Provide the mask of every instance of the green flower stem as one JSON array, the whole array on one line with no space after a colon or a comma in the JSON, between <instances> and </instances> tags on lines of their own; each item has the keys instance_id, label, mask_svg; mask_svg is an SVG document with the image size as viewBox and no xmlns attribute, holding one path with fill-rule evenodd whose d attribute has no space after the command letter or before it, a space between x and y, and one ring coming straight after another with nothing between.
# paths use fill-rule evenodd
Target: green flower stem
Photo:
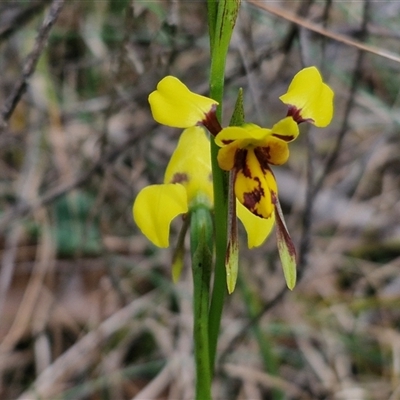
<instances>
[{"instance_id":1,"label":"green flower stem","mask_svg":"<svg viewBox=\"0 0 400 400\"><path fill-rule=\"evenodd\" d=\"M212 139L211 142L211 153L213 177L215 222L215 237L216 253L214 282L209 313L209 349L210 371L214 371L214 365L223 306L226 293L226 279L225 260L227 244L228 187L228 174L220 169L217 160L218 148ZM226 58L232 34L240 4L240 0L220 0L217 5L215 0L208 0L208 23L210 31L211 60L210 83L210 97L219 102L219 106L217 110L217 117L221 122Z\"/></svg>"},{"instance_id":2,"label":"green flower stem","mask_svg":"<svg viewBox=\"0 0 400 400\"><path fill-rule=\"evenodd\" d=\"M197 206L191 213L191 221L190 225L191 235L191 249L194 295L193 305L194 309L194 331L196 374L196 400L211 400L211 386L212 376L210 368L209 353L208 330L208 315L210 282L212 266L213 242L213 224L211 215L209 209L203 206Z\"/></svg>"},{"instance_id":3,"label":"green flower stem","mask_svg":"<svg viewBox=\"0 0 400 400\"><path fill-rule=\"evenodd\" d=\"M217 7L214 0L208 0L208 12L210 35L211 68L210 75L210 97L221 103L216 113L221 122L222 109L222 101L224 86L226 58L232 34L236 21L240 6L241 0L220 0ZM215 32L212 31L212 27L215 27Z\"/></svg>"},{"instance_id":4,"label":"green flower stem","mask_svg":"<svg viewBox=\"0 0 400 400\"><path fill-rule=\"evenodd\" d=\"M209 349L210 371L214 370L215 357L224 301L227 292L226 281L226 277L225 260L227 244L227 220L228 198L227 192L228 190L228 174L219 168L216 158L218 148L212 140L211 146L214 194L215 230L215 241L216 253L214 279L209 315Z\"/></svg>"},{"instance_id":5,"label":"green flower stem","mask_svg":"<svg viewBox=\"0 0 400 400\"><path fill-rule=\"evenodd\" d=\"M217 18L218 6L218 0L208 0L207 3L208 23L209 31L210 45L210 49L213 49L214 43L215 31Z\"/></svg>"}]
</instances>

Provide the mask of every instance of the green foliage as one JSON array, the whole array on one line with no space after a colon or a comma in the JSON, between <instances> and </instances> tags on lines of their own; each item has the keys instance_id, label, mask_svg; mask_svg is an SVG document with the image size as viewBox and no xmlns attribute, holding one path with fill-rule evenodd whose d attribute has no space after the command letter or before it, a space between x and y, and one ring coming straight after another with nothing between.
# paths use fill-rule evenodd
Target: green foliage
<instances>
[{"instance_id":1,"label":"green foliage","mask_svg":"<svg viewBox=\"0 0 400 400\"><path fill-rule=\"evenodd\" d=\"M54 205L54 214L55 224L54 228L57 246L57 253L63 257L85 256L92 255L90 256L98 255L101 250L101 244L99 226L97 218L93 208L96 200L91 196L81 191L77 191L59 199Z\"/></svg>"}]
</instances>

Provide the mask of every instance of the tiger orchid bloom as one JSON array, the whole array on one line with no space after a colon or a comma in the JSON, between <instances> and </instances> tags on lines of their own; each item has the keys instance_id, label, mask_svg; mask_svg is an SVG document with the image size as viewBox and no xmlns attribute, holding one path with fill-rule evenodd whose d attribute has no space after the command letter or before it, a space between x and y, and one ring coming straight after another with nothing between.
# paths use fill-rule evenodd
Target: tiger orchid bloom
<instances>
[{"instance_id":1,"label":"tiger orchid bloom","mask_svg":"<svg viewBox=\"0 0 400 400\"><path fill-rule=\"evenodd\" d=\"M262 128L253 124L246 124L240 127L228 127L221 130L217 135L215 139L216 144L221 148L218 153L218 162L221 169L235 172L234 188L237 199L250 211L261 218L269 218L274 211L274 198L277 198L277 185L273 174L269 165L282 165L288 160L289 154L288 143L296 139L299 133L298 124L302 122L310 122L319 127L327 126L331 121L333 113L333 90L323 82L317 67L308 67L297 73L290 84L287 92L280 97L281 101L289 105L288 116L277 123L270 129Z\"/></svg>"},{"instance_id":2,"label":"tiger orchid bloom","mask_svg":"<svg viewBox=\"0 0 400 400\"><path fill-rule=\"evenodd\" d=\"M176 148L170 160L166 170L163 184L150 185L142 189L137 196L133 205L133 216L136 223L144 235L155 245L162 248L169 247L169 234L171 221L178 216L190 213L191 208L198 206L200 203L211 210L213 206L213 190L211 176L211 166L210 143L202 127L194 126L183 131ZM256 217L239 203L238 208L238 217L242 222L248 234L248 244L250 248L261 245L268 235L273 225L270 220L266 220Z\"/></svg>"},{"instance_id":3,"label":"tiger orchid bloom","mask_svg":"<svg viewBox=\"0 0 400 400\"><path fill-rule=\"evenodd\" d=\"M298 124L290 117L286 117L270 129L262 128L253 124L246 124L240 127L226 127L215 138L216 144L221 147L217 158L220 168L227 171L232 171L233 177L233 189L238 202L257 218L268 223L268 233L271 231L276 220L277 226L277 243L287 285L291 290L295 286L296 278L296 255L295 248L288 232L280 206L278 198L278 191L277 184L270 165L280 165L286 162L289 156L288 144L298 136Z\"/></svg>"},{"instance_id":4,"label":"tiger orchid bloom","mask_svg":"<svg viewBox=\"0 0 400 400\"><path fill-rule=\"evenodd\" d=\"M287 115L270 129L251 124L222 128L216 116L217 101L192 92L177 78L170 76L163 78L149 97L151 112L157 122L171 127L186 128L171 159L165 175L164 184L147 187L140 192L133 206L134 218L142 232L158 247L169 247L169 227L171 222L177 215L190 213L190 209L199 201L204 201L212 208L212 193L210 144L201 127L205 127L215 138L216 145L220 147L217 159L221 170L231 171L230 192L229 196L230 200L229 233L227 254L233 254L237 259L236 220L236 216L243 222L248 235L248 244L249 248L261 245L276 225L277 243L287 285L292 290L296 280L296 257L295 248L288 232L278 198L278 187L270 165L283 165L289 158L289 143L296 139L299 134L298 124L308 122L318 127L326 127L333 117L333 91L322 79L321 75L316 67L308 67L297 73L290 84L287 92L279 98L288 108ZM232 270L231 278L227 278L229 292L233 291L236 279L237 271ZM227 266L227 276L231 272Z\"/></svg>"},{"instance_id":5,"label":"tiger orchid bloom","mask_svg":"<svg viewBox=\"0 0 400 400\"><path fill-rule=\"evenodd\" d=\"M285 223L278 197L278 187L270 165L283 165L289 158L289 143L296 139L299 133L298 123L307 122L311 123L318 127L326 127L330 122L333 115L333 91L328 85L324 83L318 69L313 66L302 70L295 75L286 93L280 97L281 101L289 106L287 117L281 120L270 129L262 128L253 124L245 124L239 127L228 127L221 130L215 138L215 142L220 148L217 159L220 168L233 173L233 187L235 195L239 202L253 214L277 225L277 242L287 284L290 289L294 287L296 279L296 252Z\"/></svg>"},{"instance_id":6,"label":"tiger orchid bloom","mask_svg":"<svg viewBox=\"0 0 400 400\"><path fill-rule=\"evenodd\" d=\"M156 90L151 93L148 98L152 114L154 119L161 124L173 127L182 128L188 128L196 126L205 126L215 137L222 129L218 121L215 113L218 102L212 99L192 92L178 79L172 76L167 76L158 83ZM273 227L274 223L274 217L266 219L259 218L247 210L240 201L237 204L237 215L245 227L248 239L248 247L251 248L259 246L263 243ZM210 144L205 144L204 140L197 142L197 137L193 136L190 142L189 134L194 132L199 135L200 130L185 130L184 134L188 141L185 146L193 150L201 147L201 151L194 153L196 154L188 153L182 159L181 165L191 164L197 158L201 158L204 162L208 163L208 176L211 176ZM165 238L168 236L164 234L163 247L168 247L168 243ZM172 164L174 156L169 163ZM176 153L180 146L179 143ZM205 170L203 174L205 177Z\"/></svg>"},{"instance_id":7,"label":"tiger orchid bloom","mask_svg":"<svg viewBox=\"0 0 400 400\"><path fill-rule=\"evenodd\" d=\"M234 187L236 198L252 213L263 218L270 218L274 211L273 194L277 196L278 190L274 176L269 165L280 165L286 162L289 156L288 143L292 141L297 137L299 132L297 123L290 117L285 117L270 129L262 128L253 124L246 124L240 127L226 127L215 138L216 144L221 147L218 153L218 162L221 169L228 171L233 170L235 174Z\"/></svg>"}]
</instances>

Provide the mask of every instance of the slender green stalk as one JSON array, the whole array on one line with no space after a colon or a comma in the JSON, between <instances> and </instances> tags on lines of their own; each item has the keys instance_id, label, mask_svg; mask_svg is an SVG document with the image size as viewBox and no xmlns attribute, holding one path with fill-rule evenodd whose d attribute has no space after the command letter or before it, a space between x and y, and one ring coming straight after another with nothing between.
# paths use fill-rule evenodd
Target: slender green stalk
<instances>
[{"instance_id":1,"label":"slender green stalk","mask_svg":"<svg viewBox=\"0 0 400 400\"><path fill-rule=\"evenodd\" d=\"M217 17L218 7L218 0L208 0L207 3L208 21L209 31L210 45L210 49L213 49L215 33Z\"/></svg>"},{"instance_id":2,"label":"slender green stalk","mask_svg":"<svg viewBox=\"0 0 400 400\"><path fill-rule=\"evenodd\" d=\"M195 351L196 373L196 400L211 400L211 387L212 375L210 367L209 354L208 327L208 317L210 282L212 266L213 242L213 225L209 208L199 206L192 211L190 227L191 231L191 251L194 292L193 299L194 319L194 335Z\"/></svg>"},{"instance_id":3,"label":"slender green stalk","mask_svg":"<svg viewBox=\"0 0 400 400\"><path fill-rule=\"evenodd\" d=\"M227 174L219 169L216 159L217 149L215 144L212 142L212 164L213 172L214 194L215 230L215 239L216 253L214 279L209 316L209 334L210 370L213 371L217 346L218 337L224 301L227 292L226 281L225 259L227 243L227 220L228 198L227 192L228 180Z\"/></svg>"},{"instance_id":4,"label":"slender green stalk","mask_svg":"<svg viewBox=\"0 0 400 400\"><path fill-rule=\"evenodd\" d=\"M218 148L212 139L211 144L211 151L213 178L214 194L215 228L215 234L216 254L214 283L211 300L209 316L209 350L210 370L213 371L217 346L218 336L224 301L226 293L226 279L225 260L227 244L228 187L228 174L220 169L217 160ZM220 105L217 111L217 116L221 122L222 112L222 101L223 95L226 58L232 33L240 4L240 0L220 0L217 8L215 1L209 0L208 5L209 9L208 13L210 33L211 55L210 88L210 97L218 101Z\"/></svg>"}]
</instances>

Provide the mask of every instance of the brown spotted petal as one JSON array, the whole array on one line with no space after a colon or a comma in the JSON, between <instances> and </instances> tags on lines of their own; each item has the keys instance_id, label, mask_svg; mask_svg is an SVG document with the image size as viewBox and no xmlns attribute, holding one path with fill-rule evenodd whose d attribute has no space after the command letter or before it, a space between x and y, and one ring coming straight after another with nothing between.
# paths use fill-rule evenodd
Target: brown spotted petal
<instances>
[{"instance_id":1,"label":"brown spotted petal","mask_svg":"<svg viewBox=\"0 0 400 400\"><path fill-rule=\"evenodd\" d=\"M277 165L281 165L285 163L288 159L289 155L289 148L287 143L280 139L270 136L266 141L266 145L262 147L255 147L254 151L258 160L260 164L264 169L268 168L268 164Z\"/></svg>"},{"instance_id":2,"label":"brown spotted petal","mask_svg":"<svg viewBox=\"0 0 400 400\"><path fill-rule=\"evenodd\" d=\"M270 169L267 164L261 164L255 153L254 149L242 149L237 152L235 163L236 176L235 183L235 193L238 200L248 209L254 214L263 218L269 218L274 210L274 206L272 202L271 192L277 193L277 187L275 179Z\"/></svg>"}]
</instances>

